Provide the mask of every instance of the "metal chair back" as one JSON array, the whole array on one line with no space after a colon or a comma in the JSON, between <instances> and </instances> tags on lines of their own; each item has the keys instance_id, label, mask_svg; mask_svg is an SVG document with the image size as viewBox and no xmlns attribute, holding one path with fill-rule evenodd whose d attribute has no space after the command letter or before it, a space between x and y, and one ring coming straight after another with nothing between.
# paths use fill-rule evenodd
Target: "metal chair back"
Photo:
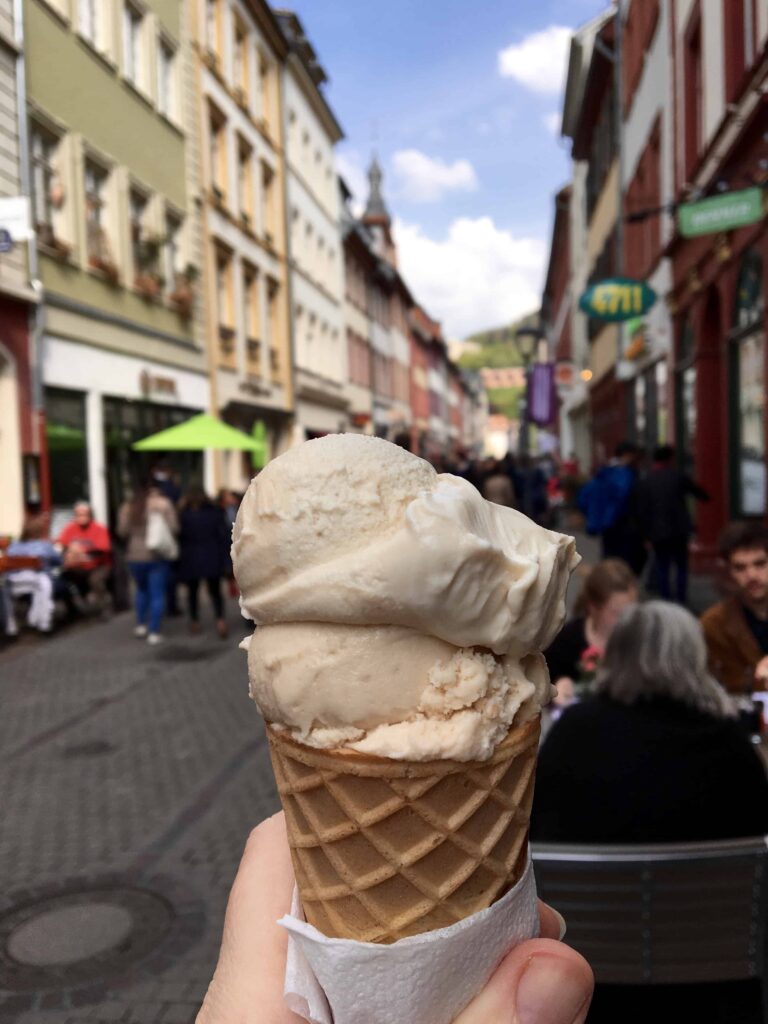
<instances>
[{"instance_id":1,"label":"metal chair back","mask_svg":"<svg viewBox=\"0 0 768 1024\"><path fill-rule=\"evenodd\" d=\"M697 843L631 846L532 845L532 854L540 897L563 913L568 925L567 942L583 954L592 966L598 982L620 984L690 983L762 978L764 1018L768 1023L768 836L755 838Z\"/></svg>"}]
</instances>

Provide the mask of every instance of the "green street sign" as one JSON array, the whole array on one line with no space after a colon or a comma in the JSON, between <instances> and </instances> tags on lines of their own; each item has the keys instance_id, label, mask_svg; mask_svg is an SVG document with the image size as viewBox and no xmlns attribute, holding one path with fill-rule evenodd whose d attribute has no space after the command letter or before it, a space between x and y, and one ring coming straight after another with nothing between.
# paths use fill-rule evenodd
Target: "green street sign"
<instances>
[{"instance_id":1,"label":"green street sign","mask_svg":"<svg viewBox=\"0 0 768 1024\"><path fill-rule=\"evenodd\" d=\"M633 319L646 313L655 303L657 296L653 289L645 283L629 278L618 277L604 280L589 287L580 297L579 308L589 316L595 318L611 322L620 322Z\"/></svg>"},{"instance_id":2,"label":"green street sign","mask_svg":"<svg viewBox=\"0 0 768 1024\"><path fill-rule=\"evenodd\" d=\"M678 223L681 234L687 238L709 234L749 225L758 221L763 215L763 190L757 186L746 189L715 196L695 202L683 204L678 207Z\"/></svg>"}]
</instances>

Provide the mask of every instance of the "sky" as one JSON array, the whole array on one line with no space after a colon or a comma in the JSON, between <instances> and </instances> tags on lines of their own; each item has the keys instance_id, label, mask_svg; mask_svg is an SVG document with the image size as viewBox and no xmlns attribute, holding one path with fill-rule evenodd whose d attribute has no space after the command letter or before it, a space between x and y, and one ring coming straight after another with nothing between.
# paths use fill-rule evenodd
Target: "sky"
<instances>
[{"instance_id":1,"label":"sky","mask_svg":"<svg viewBox=\"0 0 768 1024\"><path fill-rule=\"evenodd\" d=\"M365 172L375 149L384 170L384 194L393 220L400 270L419 303L441 322L449 340L507 323L538 307L546 268L555 192L569 179L569 142L558 137L570 32L608 6L603 0L388 0L381 2L329 0L293 0L296 12L330 80L324 91L346 135L337 148L337 167L360 203L367 195Z\"/></svg>"}]
</instances>

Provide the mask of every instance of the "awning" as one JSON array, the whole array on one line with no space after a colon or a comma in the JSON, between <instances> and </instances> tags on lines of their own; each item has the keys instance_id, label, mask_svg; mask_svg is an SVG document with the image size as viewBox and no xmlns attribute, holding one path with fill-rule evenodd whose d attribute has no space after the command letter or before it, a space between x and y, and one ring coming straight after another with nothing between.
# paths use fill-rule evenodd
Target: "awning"
<instances>
[{"instance_id":1,"label":"awning","mask_svg":"<svg viewBox=\"0 0 768 1024\"><path fill-rule=\"evenodd\" d=\"M201 413L182 423L149 436L133 444L131 449L139 451L186 451L211 449L252 451L256 454L263 453L265 445L257 438L251 437L211 415Z\"/></svg>"}]
</instances>

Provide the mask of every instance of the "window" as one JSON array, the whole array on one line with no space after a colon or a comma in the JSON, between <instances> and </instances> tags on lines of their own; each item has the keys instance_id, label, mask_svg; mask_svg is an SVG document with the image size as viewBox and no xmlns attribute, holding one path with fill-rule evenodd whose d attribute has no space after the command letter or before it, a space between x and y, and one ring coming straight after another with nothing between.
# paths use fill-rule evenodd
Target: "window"
<instances>
[{"instance_id":1,"label":"window","mask_svg":"<svg viewBox=\"0 0 768 1024\"><path fill-rule=\"evenodd\" d=\"M689 22L689 26L685 37L684 64L685 143L685 173L689 181L693 178L703 140L703 94L702 71L702 34L700 5L697 3Z\"/></svg>"},{"instance_id":2,"label":"window","mask_svg":"<svg viewBox=\"0 0 768 1024\"><path fill-rule=\"evenodd\" d=\"M206 0L206 40L209 51L218 56L221 50L220 39L220 17L221 17L219 0Z\"/></svg>"},{"instance_id":3,"label":"window","mask_svg":"<svg viewBox=\"0 0 768 1024\"><path fill-rule=\"evenodd\" d=\"M167 211L165 222L164 253L164 274L167 285L170 289L175 290L182 272L181 242L182 220L180 216Z\"/></svg>"},{"instance_id":4,"label":"window","mask_svg":"<svg viewBox=\"0 0 768 1024\"><path fill-rule=\"evenodd\" d=\"M158 46L158 95L157 99L159 112L168 117L173 117L176 113L175 62L175 49L165 40L160 38Z\"/></svg>"},{"instance_id":5,"label":"window","mask_svg":"<svg viewBox=\"0 0 768 1024\"><path fill-rule=\"evenodd\" d=\"M612 86L605 93L593 132L590 145L586 185L587 217L590 219L616 154L615 119L615 94Z\"/></svg>"},{"instance_id":6,"label":"window","mask_svg":"<svg viewBox=\"0 0 768 1024\"><path fill-rule=\"evenodd\" d=\"M98 45L100 28L97 11L98 11L99 0L78 0L78 25L80 33L90 42L95 46Z\"/></svg>"},{"instance_id":7,"label":"window","mask_svg":"<svg viewBox=\"0 0 768 1024\"><path fill-rule=\"evenodd\" d=\"M258 57L259 79L259 84L261 104L261 116L268 127L271 122L271 108L272 104L271 87L271 67L267 58L260 52Z\"/></svg>"},{"instance_id":8,"label":"window","mask_svg":"<svg viewBox=\"0 0 768 1024\"><path fill-rule=\"evenodd\" d=\"M266 244L272 246L275 242L275 229L274 172L266 163L262 163L262 188L261 192L262 206L262 227Z\"/></svg>"},{"instance_id":9,"label":"window","mask_svg":"<svg viewBox=\"0 0 768 1024\"><path fill-rule=\"evenodd\" d=\"M129 196L130 236L133 267L135 278L149 272L153 269L151 265L152 261L145 245L144 226L148 203L147 197L143 193L131 188Z\"/></svg>"},{"instance_id":10,"label":"window","mask_svg":"<svg viewBox=\"0 0 768 1024\"><path fill-rule=\"evenodd\" d=\"M756 56L757 20L757 0L723 0L723 25L724 43L723 50L725 66L725 93L726 103L737 99L744 81L745 73L753 64Z\"/></svg>"},{"instance_id":11,"label":"window","mask_svg":"<svg viewBox=\"0 0 768 1024\"><path fill-rule=\"evenodd\" d=\"M88 259L91 266L104 270L114 267L108 240L104 225L106 193L108 173L103 167L91 160L85 160L84 177L86 215L86 235Z\"/></svg>"},{"instance_id":12,"label":"window","mask_svg":"<svg viewBox=\"0 0 768 1024\"><path fill-rule=\"evenodd\" d=\"M278 282L272 278L268 278L267 283L268 321L270 360L270 367L273 374L279 371L279 352L278 348L280 337L280 322L279 299L280 287Z\"/></svg>"},{"instance_id":13,"label":"window","mask_svg":"<svg viewBox=\"0 0 768 1024\"><path fill-rule=\"evenodd\" d=\"M657 211L661 203L660 119L657 117L646 146L638 161L635 175L627 191L627 214L649 212L643 218L627 224L625 234L626 257L625 268L629 276L638 279L647 277L660 253L661 237L661 215Z\"/></svg>"},{"instance_id":14,"label":"window","mask_svg":"<svg viewBox=\"0 0 768 1024\"><path fill-rule=\"evenodd\" d=\"M55 236L54 227L54 209L60 197L63 201L63 191L58 181L55 166L55 162L58 145L58 140L53 134L34 124L31 130L31 157L33 214L35 227L43 244L52 244Z\"/></svg>"},{"instance_id":15,"label":"window","mask_svg":"<svg viewBox=\"0 0 768 1024\"><path fill-rule=\"evenodd\" d=\"M236 92L236 98L241 105L248 105L250 87L249 80L248 35L246 28L236 19L235 23L233 57L233 82Z\"/></svg>"},{"instance_id":16,"label":"window","mask_svg":"<svg viewBox=\"0 0 768 1024\"><path fill-rule=\"evenodd\" d=\"M124 71L125 77L135 85L140 86L143 82L144 72L142 58L142 38L143 14L131 3L125 3L123 11L123 23Z\"/></svg>"},{"instance_id":17,"label":"window","mask_svg":"<svg viewBox=\"0 0 768 1024\"><path fill-rule=\"evenodd\" d=\"M238 206L241 218L246 226L251 227L253 222L253 150L246 140L238 135Z\"/></svg>"},{"instance_id":18,"label":"window","mask_svg":"<svg viewBox=\"0 0 768 1024\"><path fill-rule=\"evenodd\" d=\"M211 183L215 198L220 201L225 200L226 196L227 163L226 158L226 121L224 117L212 104L209 108L209 167Z\"/></svg>"},{"instance_id":19,"label":"window","mask_svg":"<svg viewBox=\"0 0 768 1024\"><path fill-rule=\"evenodd\" d=\"M763 261L756 251L750 250L744 256L738 276L731 343L732 433L735 456L731 461L734 474L733 491L736 516L763 516L766 512L766 461L768 457L765 432L765 343L763 277Z\"/></svg>"},{"instance_id":20,"label":"window","mask_svg":"<svg viewBox=\"0 0 768 1024\"><path fill-rule=\"evenodd\" d=\"M252 372L260 372L260 344L261 328L259 316L258 287L258 271L249 264L243 263L243 321L245 326L247 363Z\"/></svg>"},{"instance_id":21,"label":"window","mask_svg":"<svg viewBox=\"0 0 768 1024\"><path fill-rule=\"evenodd\" d=\"M217 247L215 259L215 278L220 360L224 365L235 367L235 343L234 312L232 282L232 259L231 254Z\"/></svg>"}]
</instances>

